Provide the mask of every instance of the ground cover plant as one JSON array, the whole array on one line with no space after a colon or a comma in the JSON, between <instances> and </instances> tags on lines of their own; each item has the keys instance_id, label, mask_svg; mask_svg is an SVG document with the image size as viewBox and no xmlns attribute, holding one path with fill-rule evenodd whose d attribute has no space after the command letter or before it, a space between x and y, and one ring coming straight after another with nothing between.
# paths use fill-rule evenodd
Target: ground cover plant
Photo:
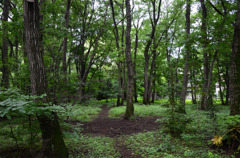
<instances>
[{"instance_id":1,"label":"ground cover plant","mask_svg":"<svg viewBox=\"0 0 240 158\"><path fill-rule=\"evenodd\" d=\"M178 135L171 134L170 128L177 129L176 125L168 126L168 122L171 117L171 108L166 107L165 104L144 105L138 104L135 105L135 115L129 124L135 128L140 128L136 130L129 128L128 123L123 120L125 106L119 107L109 107L102 101L98 103L94 101L89 106L83 105L78 105L64 115L60 115L61 124L64 134L64 139L69 149L70 157L153 157L202 157L206 158L217 157L238 157L238 152L231 150L226 150L220 147L215 146L211 140L215 136L220 136L227 132L228 124L225 122L230 122L228 118L229 110L226 106L216 105L215 115L216 119L212 118L211 111L201 111L197 110L197 105L191 104L186 104L186 112L185 122L188 118L192 118L186 125L185 129ZM26 118L24 119L18 116L7 120L1 121L1 145L0 149L2 158L5 153L7 157L14 157L27 155L30 156L32 152L28 151L31 133L32 135L32 148L39 149L41 144L36 140L40 138L40 131L38 123L32 120L32 127L30 128ZM156 128L148 128L145 126L143 132L138 124L143 125L146 118L155 118L150 121L155 122ZM120 121L113 123L118 126L112 126L110 121ZM91 123L95 121L99 124L99 128L95 123L93 127ZM12 154L6 154L12 150ZM139 118L143 119L137 122ZM66 115L69 116L68 121ZM26 124L22 124L25 120ZM106 122L110 122L108 126Z\"/></svg>"},{"instance_id":2,"label":"ground cover plant","mask_svg":"<svg viewBox=\"0 0 240 158\"><path fill-rule=\"evenodd\" d=\"M138 157L240 157L240 24L240 0L170 0L50 0L0 0L0 7L0 157L66 158L71 157Z\"/></svg>"}]
</instances>

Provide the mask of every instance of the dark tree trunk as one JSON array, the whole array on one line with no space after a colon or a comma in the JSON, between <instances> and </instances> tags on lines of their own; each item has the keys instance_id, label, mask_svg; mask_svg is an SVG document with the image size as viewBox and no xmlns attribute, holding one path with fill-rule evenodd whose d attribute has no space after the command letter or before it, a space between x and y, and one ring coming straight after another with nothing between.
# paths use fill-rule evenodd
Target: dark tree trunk
<instances>
[{"instance_id":1,"label":"dark tree trunk","mask_svg":"<svg viewBox=\"0 0 240 158\"><path fill-rule=\"evenodd\" d=\"M220 71L219 64L219 60L217 57L217 64L218 76L219 90L221 102L222 105L226 104L224 102L224 101L222 89L222 81Z\"/></svg>"},{"instance_id":2,"label":"dark tree trunk","mask_svg":"<svg viewBox=\"0 0 240 158\"><path fill-rule=\"evenodd\" d=\"M150 72L149 76L148 87L148 94L147 101L149 105L151 102L152 90L153 76L154 71L155 67L155 62L157 57L156 50L157 47L154 43L154 48L152 52L153 56L152 54L152 60ZM155 44L155 39L154 42Z\"/></svg>"},{"instance_id":3,"label":"dark tree trunk","mask_svg":"<svg viewBox=\"0 0 240 158\"><path fill-rule=\"evenodd\" d=\"M33 96L39 96L43 94L48 94L48 86L47 82L45 69L43 61L43 57L42 40L40 24L41 19L40 17L40 13L38 0L31 2L24 0L23 3L24 26L25 40L25 50L28 56L30 76L32 93ZM53 119L48 116L44 114L38 115L38 119L42 133L42 157L68 157L68 150L65 145L63 140L62 131L61 131L57 116L55 113L52 113ZM38 99L34 100L37 102L39 101L44 102L48 102L49 96L48 98Z\"/></svg>"},{"instance_id":4,"label":"dark tree trunk","mask_svg":"<svg viewBox=\"0 0 240 158\"><path fill-rule=\"evenodd\" d=\"M203 58L204 68L203 85L202 90L201 107L199 107L203 110L204 109L206 109L207 105L203 104L205 103L207 87L208 83L209 66L208 61L207 44L208 44L207 33L207 9L205 5L205 1L204 0L200 0L201 4L202 12L202 24L201 28L202 34L202 42L201 42L203 46Z\"/></svg>"},{"instance_id":5,"label":"dark tree trunk","mask_svg":"<svg viewBox=\"0 0 240 158\"><path fill-rule=\"evenodd\" d=\"M130 117L134 115L133 95L133 86L134 80L133 75L134 77L133 70L131 50L131 35L130 37L131 29L131 11L130 0L125 0L126 10L126 15L127 23L125 37L126 50L125 51L127 67L127 76L128 80L127 85L127 103L126 108L125 119L129 119Z\"/></svg>"},{"instance_id":6,"label":"dark tree trunk","mask_svg":"<svg viewBox=\"0 0 240 158\"><path fill-rule=\"evenodd\" d=\"M143 104L149 104L150 102L149 94L150 92L148 71L149 65L149 60L151 56L149 53L149 50L151 46L153 40L154 40L156 28L158 22L160 17L161 6L161 2L163 2L160 0L158 5L156 6L157 1L153 0L151 0L151 3L153 7L153 13L150 19L152 28L151 33L150 39L147 42L147 44L144 50L145 63L144 68L144 89Z\"/></svg>"},{"instance_id":7,"label":"dark tree trunk","mask_svg":"<svg viewBox=\"0 0 240 158\"><path fill-rule=\"evenodd\" d=\"M185 108L185 101L187 93L188 78L189 66L189 60L190 48L191 50L190 45L189 37L190 33L190 18L191 6L191 2L190 0L186 0L186 5L187 3L185 18L186 16L186 38L187 42L186 43L186 47L185 62L184 73L182 88L180 102L181 103L179 108L179 112L184 113L186 113Z\"/></svg>"},{"instance_id":8,"label":"dark tree trunk","mask_svg":"<svg viewBox=\"0 0 240 158\"><path fill-rule=\"evenodd\" d=\"M240 1L238 0L237 11L236 15L236 19L234 29L234 34L232 48L231 60L230 71L230 115L240 115L240 59L239 61L240 57Z\"/></svg>"},{"instance_id":9,"label":"dark tree trunk","mask_svg":"<svg viewBox=\"0 0 240 158\"><path fill-rule=\"evenodd\" d=\"M153 87L152 90L153 88L152 93L152 98L151 103L154 103L155 101L155 97L156 91L155 93L156 80L155 81L156 75L156 71L154 71L153 77L154 75L152 86Z\"/></svg>"},{"instance_id":10,"label":"dark tree trunk","mask_svg":"<svg viewBox=\"0 0 240 158\"><path fill-rule=\"evenodd\" d=\"M8 58L8 28L7 21L8 23L9 10L10 4L9 0L4 0L3 16L2 23L3 27L2 38L2 62L3 66L2 71L2 84L1 86L7 89L10 86L9 79L10 72Z\"/></svg>"},{"instance_id":11,"label":"dark tree trunk","mask_svg":"<svg viewBox=\"0 0 240 158\"><path fill-rule=\"evenodd\" d=\"M230 87L229 78L229 67L230 66L226 65L226 73L225 77L226 87L226 98L225 105L228 105L229 103L229 91Z\"/></svg>"},{"instance_id":12,"label":"dark tree trunk","mask_svg":"<svg viewBox=\"0 0 240 158\"><path fill-rule=\"evenodd\" d=\"M168 34L167 30L165 34L166 42L166 49L167 63L169 72L168 70L167 75L168 87L169 91L168 93L170 104L172 105L172 109L175 105L175 104L174 87L173 89L174 85L174 81L173 66L171 62L171 55L168 48Z\"/></svg>"},{"instance_id":13,"label":"dark tree trunk","mask_svg":"<svg viewBox=\"0 0 240 158\"><path fill-rule=\"evenodd\" d=\"M62 58L63 66L62 64L63 73L65 77L65 81L66 80L67 70L67 64L66 59L67 61L66 57L67 51L67 40L68 42L67 33L64 38L63 45L63 54ZM69 20L70 10L71 0L67 0L67 2L65 14L65 28L68 29L69 24Z\"/></svg>"},{"instance_id":14,"label":"dark tree trunk","mask_svg":"<svg viewBox=\"0 0 240 158\"><path fill-rule=\"evenodd\" d=\"M136 31L135 36L135 41L134 56L134 63L133 67L134 71L134 102L137 103L138 102L137 97L137 82L136 73L137 75L136 70L136 61L137 57L138 43L138 33L139 31L137 27L135 27Z\"/></svg>"},{"instance_id":15,"label":"dark tree trunk","mask_svg":"<svg viewBox=\"0 0 240 158\"><path fill-rule=\"evenodd\" d=\"M205 97L204 102L204 107L206 108L208 106L213 104L212 99L213 92L211 90L212 81L213 71L214 64L217 59L217 57L220 45L222 40L221 41L222 37L220 35L217 40L218 44L217 42L217 47L212 60L209 71L207 84ZM219 29L220 34L223 30L223 27L225 23L226 18L226 14L224 14L223 20L219 28Z\"/></svg>"},{"instance_id":16,"label":"dark tree trunk","mask_svg":"<svg viewBox=\"0 0 240 158\"><path fill-rule=\"evenodd\" d=\"M124 61L122 64L122 96L121 105L124 105L124 100L126 100L126 86L125 82L126 80L125 74L126 76L126 64ZM125 33L124 20L122 20L122 31L121 40L121 44L122 56L124 56L124 37ZM122 7L122 15L124 18L124 7ZM124 0L122 2L122 6L124 6Z\"/></svg>"},{"instance_id":17,"label":"dark tree trunk","mask_svg":"<svg viewBox=\"0 0 240 158\"><path fill-rule=\"evenodd\" d=\"M196 79L195 78L195 73L193 68L190 72L191 72L191 88L192 102L193 104L197 104L196 97L196 86L195 83L196 85L195 81Z\"/></svg>"},{"instance_id":18,"label":"dark tree trunk","mask_svg":"<svg viewBox=\"0 0 240 158\"><path fill-rule=\"evenodd\" d=\"M121 55L120 49L119 38L119 33L115 17L115 14L113 2L114 1L110 0L110 4L112 11L112 15L114 26L114 33L117 49L119 61L117 62L118 70L118 93L117 102L117 106L120 106L121 105L122 91L122 87L121 83L122 85L121 78L122 74L120 73L122 73L121 68L121 63L120 59Z\"/></svg>"}]
</instances>

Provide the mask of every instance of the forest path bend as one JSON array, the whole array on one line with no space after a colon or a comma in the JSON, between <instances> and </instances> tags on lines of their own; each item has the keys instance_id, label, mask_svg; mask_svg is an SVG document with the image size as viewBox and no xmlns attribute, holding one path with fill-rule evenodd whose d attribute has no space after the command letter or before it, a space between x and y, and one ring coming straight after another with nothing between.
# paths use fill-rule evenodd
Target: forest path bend
<instances>
[{"instance_id":1,"label":"forest path bend","mask_svg":"<svg viewBox=\"0 0 240 158\"><path fill-rule=\"evenodd\" d=\"M111 109L105 106L101 106L102 110L99 113L97 118L90 122L83 123L83 133L88 134L92 134L96 136L119 137L117 136L126 135L131 135L131 134L144 132L157 130L159 127L159 123L154 122L160 117L138 117L133 120L118 119L112 118L108 118L108 112Z\"/></svg>"},{"instance_id":2,"label":"forest path bend","mask_svg":"<svg viewBox=\"0 0 240 158\"><path fill-rule=\"evenodd\" d=\"M137 117L136 119L132 120L118 119L108 118L108 114L109 110L111 109L105 106L101 106L102 110L99 113L97 118L90 122L83 123L83 133L87 134L91 134L95 136L104 136L111 137L115 139L115 144L114 148L121 154L121 158L142 158L142 156L137 154L133 154L133 151L127 147L126 143L125 145L124 137L119 137L121 136L130 135L132 134L144 132L157 130L159 127L159 123L154 122L160 117Z\"/></svg>"}]
</instances>

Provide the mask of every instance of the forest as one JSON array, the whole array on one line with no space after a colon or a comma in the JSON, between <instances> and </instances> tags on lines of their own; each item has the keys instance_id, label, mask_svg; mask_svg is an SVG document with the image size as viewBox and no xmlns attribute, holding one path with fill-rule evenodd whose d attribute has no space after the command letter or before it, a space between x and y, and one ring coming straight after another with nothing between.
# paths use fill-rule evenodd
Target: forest
<instances>
[{"instance_id":1,"label":"forest","mask_svg":"<svg viewBox=\"0 0 240 158\"><path fill-rule=\"evenodd\" d=\"M154 158L240 158L240 0L0 0L0 53L0 158Z\"/></svg>"}]
</instances>

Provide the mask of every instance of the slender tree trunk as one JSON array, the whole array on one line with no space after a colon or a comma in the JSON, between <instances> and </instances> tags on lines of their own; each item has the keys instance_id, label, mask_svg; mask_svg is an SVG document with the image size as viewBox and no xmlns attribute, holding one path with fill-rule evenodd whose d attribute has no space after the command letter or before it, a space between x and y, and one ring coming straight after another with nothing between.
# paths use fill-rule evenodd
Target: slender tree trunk
<instances>
[{"instance_id":1,"label":"slender tree trunk","mask_svg":"<svg viewBox=\"0 0 240 158\"><path fill-rule=\"evenodd\" d=\"M171 60L171 55L168 49L168 34L167 30L165 35L166 41L166 49L167 63L169 72L168 70L167 75L168 87L169 91L168 94L170 103L172 106L173 108L175 105L174 89L174 87L173 89L174 83L173 79L174 80L173 70Z\"/></svg>"},{"instance_id":2,"label":"slender tree trunk","mask_svg":"<svg viewBox=\"0 0 240 158\"><path fill-rule=\"evenodd\" d=\"M226 100L225 105L228 105L229 103L229 92L230 88L229 77L229 67L230 66L226 65L226 73L225 77L226 87Z\"/></svg>"},{"instance_id":3,"label":"slender tree trunk","mask_svg":"<svg viewBox=\"0 0 240 158\"><path fill-rule=\"evenodd\" d=\"M126 72L126 66L125 65L127 64L123 63L122 79L122 94L121 105L124 105L124 100L126 100L126 88L125 84L126 78L125 76Z\"/></svg>"},{"instance_id":4,"label":"slender tree trunk","mask_svg":"<svg viewBox=\"0 0 240 158\"><path fill-rule=\"evenodd\" d=\"M42 40L40 24L41 19L40 17L40 13L38 0L33 1L35 2L30 2L23 0L23 8L24 22L25 44L25 50L28 56L30 75L32 94L34 96L39 96L43 94L48 94L48 86L47 82L45 69L43 61L43 57ZM42 133L42 157L68 157L68 150L64 143L62 134L58 120L57 115L54 113L52 113L53 119L49 118L49 116L42 114L37 116L40 126ZM48 102L48 98L44 98L42 99L36 99L35 102Z\"/></svg>"},{"instance_id":5,"label":"slender tree trunk","mask_svg":"<svg viewBox=\"0 0 240 158\"><path fill-rule=\"evenodd\" d=\"M196 87L195 82L196 78L195 80L195 73L193 68L191 71L191 87L192 101L193 104L197 104L196 97Z\"/></svg>"},{"instance_id":6,"label":"slender tree trunk","mask_svg":"<svg viewBox=\"0 0 240 158\"><path fill-rule=\"evenodd\" d=\"M134 102L137 103L138 102L137 97L137 85L136 70L136 61L137 57L138 43L138 31L139 31L137 27L136 30L135 37L135 41L134 56L134 63L133 67L134 71Z\"/></svg>"},{"instance_id":7,"label":"slender tree trunk","mask_svg":"<svg viewBox=\"0 0 240 158\"><path fill-rule=\"evenodd\" d=\"M161 6L161 2L163 2L160 0L158 5L155 4L157 4L155 0L153 1L151 0L151 3L153 7L152 15L150 19L152 28L150 39L147 42L146 46L144 50L145 63L144 68L144 91L143 100L143 104L149 104L150 102L149 94L150 92L148 71L149 65L149 61L151 56L149 54L149 50L153 40L154 40L156 28L158 22L160 17Z\"/></svg>"},{"instance_id":8,"label":"slender tree trunk","mask_svg":"<svg viewBox=\"0 0 240 158\"><path fill-rule=\"evenodd\" d=\"M149 58L148 51L146 55L144 52L145 59L144 70L144 93L143 100L143 104L147 105L148 103L148 92L149 88L148 87L149 83L148 82L148 70L149 62Z\"/></svg>"},{"instance_id":9,"label":"slender tree trunk","mask_svg":"<svg viewBox=\"0 0 240 158\"><path fill-rule=\"evenodd\" d=\"M127 87L127 103L126 108L125 119L129 119L130 117L134 115L133 97L133 88L134 78L132 61L131 48L131 35L130 37L131 29L131 11L130 0L125 0L126 10L126 15L127 23L125 37L126 48L125 53L126 57L127 69L127 76L128 80Z\"/></svg>"},{"instance_id":10,"label":"slender tree trunk","mask_svg":"<svg viewBox=\"0 0 240 158\"><path fill-rule=\"evenodd\" d=\"M206 94L208 82L209 66L208 61L207 44L208 44L207 33L207 9L205 5L205 0L200 0L201 4L202 12L202 24L201 28L202 34L202 42L201 42L203 46L203 55L204 71L204 80L202 90L201 107L199 108L203 109L201 110L206 109L207 105L204 105L206 97Z\"/></svg>"},{"instance_id":11,"label":"slender tree trunk","mask_svg":"<svg viewBox=\"0 0 240 158\"><path fill-rule=\"evenodd\" d=\"M232 48L231 62L230 69L230 115L240 115L240 59L239 61L240 57L240 1L238 0L237 11L236 16L236 20L234 28L234 34Z\"/></svg>"},{"instance_id":12,"label":"slender tree trunk","mask_svg":"<svg viewBox=\"0 0 240 158\"><path fill-rule=\"evenodd\" d=\"M208 106L213 104L212 99L212 94L211 89L213 70L214 64L217 59L217 57L220 45L222 40L221 41L222 37L220 35L217 40L218 41L216 50L214 54L214 56L211 63L209 71L207 84L205 97L204 102L205 109ZM226 15L224 15L223 20L221 26L220 24L219 32L222 32L223 31L223 27L225 23L225 21Z\"/></svg>"},{"instance_id":13,"label":"slender tree trunk","mask_svg":"<svg viewBox=\"0 0 240 158\"><path fill-rule=\"evenodd\" d=\"M222 81L220 72L219 67L219 60L217 57L217 64L218 76L219 90L221 102L222 105L226 104L224 102L224 101L222 89Z\"/></svg>"},{"instance_id":14,"label":"slender tree trunk","mask_svg":"<svg viewBox=\"0 0 240 158\"><path fill-rule=\"evenodd\" d=\"M155 67L155 63L157 55L156 52L156 48L155 50L156 46L154 46L154 50L152 51L153 57L152 55L152 60L150 72L149 76L148 87L148 94L147 99L149 105L151 102L152 88L153 79L153 75ZM154 42L155 44L155 39Z\"/></svg>"},{"instance_id":15,"label":"slender tree trunk","mask_svg":"<svg viewBox=\"0 0 240 158\"><path fill-rule=\"evenodd\" d=\"M156 79L156 71L154 71L153 77L154 75L152 86L153 87L152 90L153 88L152 93L152 98L151 103L154 103L155 101L155 97L156 91L155 90L156 82L155 77Z\"/></svg>"},{"instance_id":16,"label":"slender tree trunk","mask_svg":"<svg viewBox=\"0 0 240 158\"><path fill-rule=\"evenodd\" d=\"M121 105L122 91L122 87L121 83L122 85L121 78L122 74L120 73L122 73L121 68L121 63L120 59L121 55L120 49L119 38L119 33L115 17L115 14L113 2L114 1L110 0L110 5L112 10L112 14L114 26L114 31L115 29L114 34L116 43L118 54L118 59L119 61L117 62L118 70L118 93L117 102L117 106L120 106Z\"/></svg>"},{"instance_id":17,"label":"slender tree trunk","mask_svg":"<svg viewBox=\"0 0 240 158\"><path fill-rule=\"evenodd\" d=\"M124 62L122 64L122 96L121 105L124 105L124 100L126 100L126 83L125 85L126 77L125 78L126 70L126 64L124 59ZM121 44L122 56L124 56L124 37L125 33L124 20L122 20L122 29L121 40ZM124 7L122 7L122 15L124 18ZM122 2L122 6L124 6L124 0Z\"/></svg>"},{"instance_id":18,"label":"slender tree trunk","mask_svg":"<svg viewBox=\"0 0 240 158\"><path fill-rule=\"evenodd\" d=\"M66 80L67 71L67 64L66 59L67 61L66 57L67 51L67 40L68 42L67 33L65 37L64 36L63 47L63 53L62 57L63 65L62 64L63 73L65 77L65 82L67 79ZM68 29L69 24L69 20L70 10L71 0L67 0L67 2L65 14L65 28Z\"/></svg>"},{"instance_id":19,"label":"slender tree trunk","mask_svg":"<svg viewBox=\"0 0 240 158\"><path fill-rule=\"evenodd\" d=\"M9 80L10 71L9 67L8 56L8 25L7 25L9 13L10 1L8 0L4 0L3 16L2 23L3 27L2 38L2 62L3 66L2 71L2 84L1 86L7 89L10 85Z\"/></svg>"},{"instance_id":20,"label":"slender tree trunk","mask_svg":"<svg viewBox=\"0 0 240 158\"><path fill-rule=\"evenodd\" d=\"M185 62L184 73L182 88L180 102L181 104L178 110L182 113L186 113L185 108L185 103L187 92L188 79L189 65L189 56L191 47L190 46L189 36L190 34L190 18L191 6L191 2L190 0L186 0L186 5L187 3L185 18L186 16L186 41L187 39L186 47Z\"/></svg>"}]
</instances>

